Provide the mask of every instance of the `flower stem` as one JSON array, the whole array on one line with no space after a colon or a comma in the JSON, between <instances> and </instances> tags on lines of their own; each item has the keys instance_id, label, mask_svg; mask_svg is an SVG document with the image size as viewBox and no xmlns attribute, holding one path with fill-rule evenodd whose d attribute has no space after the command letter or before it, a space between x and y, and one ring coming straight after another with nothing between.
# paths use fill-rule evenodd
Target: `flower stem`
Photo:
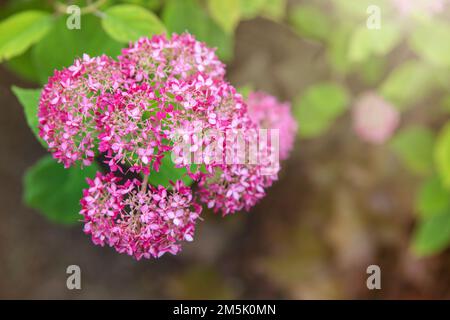
<instances>
[{"instance_id":1,"label":"flower stem","mask_svg":"<svg viewBox=\"0 0 450 320\"><path fill-rule=\"evenodd\" d=\"M141 192L146 192L147 188L149 175L144 175L143 181L141 187Z\"/></svg>"}]
</instances>

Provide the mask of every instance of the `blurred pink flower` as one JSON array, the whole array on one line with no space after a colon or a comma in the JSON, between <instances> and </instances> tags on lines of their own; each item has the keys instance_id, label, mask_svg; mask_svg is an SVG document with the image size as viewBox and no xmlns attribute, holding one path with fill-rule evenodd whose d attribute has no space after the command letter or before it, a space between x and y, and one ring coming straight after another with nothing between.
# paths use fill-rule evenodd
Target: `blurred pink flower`
<instances>
[{"instance_id":1,"label":"blurred pink flower","mask_svg":"<svg viewBox=\"0 0 450 320\"><path fill-rule=\"evenodd\" d=\"M377 144L382 144L391 137L398 125L400 116L396 108L377 94L378 93L371 92L367 92L358 98L353 108L353 127L359 137L364 141Z\"/></svg>"},{"instance_id":2,"label":"blurred pink flower","mask_svg":"<svg viewBox=\"0 0 450 320\"><path fill-rule=\"evenodd\" d=\"M410 15L416 12L422 12L430 14L437 14L443 12L445 8L448 3L448 0L392 0L394 6L400 14L405 15Z\"/></svg>"},{"instance_id":3,"label":"blurred pink flower","mask_svg":"<svg viewBox=\"0 0 450 320\"><path fill-rule=\"evenodd\" d=\"M279 144L280 160L284 160L288 158L289 154L293 147L297 131L297 123L292 116L290 103L285 102L283 103L278 101L275 97L263 92L251 92L247 100L248 111L252 120L256 122L262 129L279 129L279 137L280 139Z\"/></svg>"}]
</instances>

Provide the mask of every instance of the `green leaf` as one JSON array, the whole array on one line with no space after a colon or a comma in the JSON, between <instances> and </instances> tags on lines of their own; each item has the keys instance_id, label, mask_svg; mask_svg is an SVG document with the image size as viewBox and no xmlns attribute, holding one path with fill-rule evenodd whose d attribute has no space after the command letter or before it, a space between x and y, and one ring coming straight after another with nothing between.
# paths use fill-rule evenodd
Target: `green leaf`
<instances>
[{"instance_id":1,"label":"green leaf","mask_svg":"<svg viewBox=\"0 0 450 320\"><path fill-rule=\"evenodd\" d=\"M310 38L320 40L326 39L330 36L331 24L328 17L318 8L313 6L296 6L291 12L290 17L290 21L297 32L301 35Z\"/></svg>"},{"instance_id":2,"label":"green leaf","mask_svg":"<svg viewBox=\"0 0 450 320\"><path fill-rule=\"evenodd\" d=\"M163 21L170 33L181 33L187 31L196 36L198 40L206 42L209 46L216 47L219 57L224 60L228 60L232 57L233 43L233 39L232 35L227 34L208 16L203 8L199 4L197 0L171 0L165 5L162 17L163 17Z\"/></svg>"},{"instance_id":3,"label":"green leaf","mask_svg":"<svg viewBox=\"0 0 450 320\"><path fill-rule=\"evenodd\" d=\"M240 7L241 15L243 19L252 19L258 16L261 12L266 4L267 0L240 0Z\"/></svg>"},{"instance_id":4,"label":"green leaf","mask_svg":"<svg viewBox=\"0 0 450 320\"><path fill-rule=\"evenodd\" d=\"M32 167L27 170L24 177L24 200L27 206L37 210L47 217L51 221L64 224L73 224L82 219L79 213L81 208L80 204L80 200L82 196L82 190L87 187L86 178L93 178L98 170L98 167L94 164L83 169L72 167L68 169L64 169L62 165L58 163L49 156L45 156Z\"/></svg>"},{"instance_id":5,"label":"green leaf","mask_svg":"<svg viewBox=\"0 0 450 320\"><path fill-rule=\"evenodd\" d=\"M42 11L32 10L16 14L1 22L0 25L0 61L14 57L24 53L27 49L46 35L52 26L52 19L50 14Z\"/></svg>"},{"instance_id":6,"label":"green leaf","mask_svg":"<svg viewBox=\"0 0 450 320\"><path fill-rule=\"evenodd\" d=\"M46 147L45 143L39 136L39 131L38 127L39 123L38 118L38 107L41 90L39 89L25 89L14 86L11 89L16 96L23 107L26 120L28 125L36 137L43 146Z\"/></svg>"},{"instance_id":7,"label":"green leaf","mask_svg":"<svg viewBox=\"0 0 450 320\"><path fill-rule=\"evenodd\" d=\"M224 1L222 0L208 0L208 5L209 11L212 17L222 28L226 33L232 33L236 27L239 21L241 13L240 10L241 6L239 0L228 0Z\"/></svg>"},{"instance_id":8,"label":"green leaf","mask_svg":"<svg viewBox=\"0 0 450 320\"><path fill-rule=\"evenodd\" d=\"M353 26L346 23L342 23L335 27L329 36L328 41L328 50L326 50L327 58L330 64L336 72L343 74L347 73L350 69L351 65L351 61L349 60L348 53L351 31L352 33Z\"/></svg>"},{"instance_id":9,"label":"green leaf","mask_svg":"<svg viewBox=\"0 0 450 320\"><path fill-rule=\"evenodd\" d=\"M446 248L450 243L450 210L442 214L435 215L420 222L415 231L413 238L413 243L412 248L415 253L420 256L424 256L434 254Z\"/></svg>"},{"instance_id":10,"label":"green leaf","mask_svg":"<svg viewBox=\"0 0 450 320\"><path fill-rule=\"evenodd\" d=\"M349 100L349 95L345 88L336 84L330 83L321 83L308 88L304 94L296 99L294 112L299 125L299 134L304 137L313 137L324 133L335 119L345 111L348 106Z\"/></svg>"},{"instance_id":11,"label":"green leaf","mask_svg":"<svg viewBox=\"0 0 450 320\"><path fill-rule=\"evenodd\" d=\"M60 69L71 65L76 57L80 57L85 53L94 56L105 54L111 56L116 56L121 53L122 44L110 38L103 30L100 26L100 22L99 18L92 15L83 15L81 22L81 29L77 29L69 30L66 25L65 17L61 17L56 21L55 26L32 50L33 62L37 69L41 83L46 83L48 79L53 73L55 69Z\"/></svg>"},{"instance_id":12,"label":"green leaf","mask_svg":"<svg viewBox=\"0 0 450 320\"><path fill-rule=\"evenodd\" d=\"M359 66L360 70L360 75L363 80L365 84L372 87L379 82L382 78L386 68L386 59L377 57L379 58L373 58L366 61Z\"/></svg>"},{"instance_id":13,"label":"green leaf","mask_svg":"<svg viewBox=\"0 0 450 320\"><path fill-rule=\"evenodd\" d=\"M171 186L170 181L175 182L178 180L182 180L187 186L191 185L193 181L187 174L187 168L175 168L175 165L171 159L171 154L166 154L162 160L159 172L152 171L149 177L149 183L155 186L161 185L167 188Z\"/></svg>"},{"instance_id":14,"label":"green leaf","mask_svg":"<svg viewBox=\"0 0 450 320\"><path fill-rule=\"evenodd\" d=\"M443 183L446 188L450 189L450 122L447 123L438 135L434 151L434 160L437 172L439 175Z\"/></svg>"},{"instance_id":15,"label":"green leaf","mask_svg":"<svg viewBox=\"0 0 450 320\"><path fill-rule=\"evenodd\" d=\"M357 20L354 18L361 18L367 19L368 15L367 10L371 5L375 5L379 7L382 14L382 18L389 16L392 7L391 0L360 0L356 1L340 0L332 0L334 6L338 14L341 19L348 19Z\"/></svg>"},{"instance_id":16,"label":"green leaf","mask_svg":"<svg viewBox=\"0 0 450 320\"><path fill-rule=\"evenodd\" d=\"M440 180L438 176L432 176L425 181L421 187L417 199L416 204L416 208L418 212L422 218L427 218L447 212L450 212L450 192L446 189L445 189Z\"/></svg>"},{"instance_id":17,"label":"green leaf","mask_svg":"<svg viewBox=\"0 0 450 320\"><path fill-rule=\"evenodd\" d=\"M357 27L353 32L350 39L349 50L349 59L353 62L362 62L374 56L383 56L387 54L397 45L400 40L401 32L397 25L384 22L381 29L369 29L364 25Z\"/></svg>"},{"instance_id":18,"label":"green leaf","mask_svg":"<svg viewBox=\"0 0 450 320\"><path fill-rule=\"evenodd\" d=\"M402 130L395 136L390 144L393 150L408 169L414 173L422 175L425 174L430 173L433 165L433 161L434 135L432 131L424 127L413 126Z\"/></svg>"},{"instance_id":19,"label":"green leaf","mask_svg":"<svg viewBox=\"0 0 450 320\"><path fill-rule=\"evenodd\" d=\"M431 68L419 61L407 61L392 71L382 85L380 90L382 96L396 105L401 109L405 109L412 104L425 97L437 83L435 74Z\"/></svg>"},{"instance_id":20,"label":"green leaf","mask_svg":"<svg viewBox=\"0 0 450 320\"><path fill-rule=\"evenodd\" d=\"M450 67L450 23L438 19L434 19L427 22L419 23L415 30L411 34L409 41L410 47L420 56L427 61L439 67Z\"/></svg>"},{"instance_id":21,"label":"green leaf","mask_svg":"<svg viewBox=\"0 0 450 320\"><path fill-rule=\"evenodd\" d=\"M275 21L281 21L283 18L285 14L286 6L287 5L286 0L266 0L260 14L264 17L271 19Z\"/></svg>"},{"instance_id":22,"label":"green leaf","mask_svg":"<svg viewBox=\"0 0 450 320\"><path fill-rule=\"evenodd\" d=\"M143 36L149 37L155 34L166 33L165 27L155 14L138 5L124 4L110 7L104 12L105 16L102 20L102 25L107 34L117 41L122 42L136 41Z\"/></svg>"}]
</instances>

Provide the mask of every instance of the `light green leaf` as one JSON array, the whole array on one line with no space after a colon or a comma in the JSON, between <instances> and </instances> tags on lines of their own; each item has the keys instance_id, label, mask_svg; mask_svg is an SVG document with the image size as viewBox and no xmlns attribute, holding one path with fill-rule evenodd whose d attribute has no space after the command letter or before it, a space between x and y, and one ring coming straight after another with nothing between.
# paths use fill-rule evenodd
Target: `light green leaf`
<instances>
[{"instance_id":1,"label":"light green leaf","mask_svg":"<svg viewBox=\"0 0 450 320\"><path fill-rule=\"evenodd\" d=\"M162 160L159 172L152 171L149 177L149 183L155 186L161 185L167 188L171 186L170 181L175 182L178 180L182 180L187 186L191 185L193 181L187 174L187 168L175 168L175 165L171 159L171 154L166 154Z\"/></svg>"},{"instance_id":2,"label":"light green leaf","mask_svg":"<svg viewBox=\"0 0 450 320\"><path fill-rule=\"evenodd\" d=\"M440 176L441 180L446 188L450 189L450 122L447 123L438 135L434 151L434 160L437 172Z\"/></svg>"},{"instance_id":3,"label":"light green leaf","mask_svg":"<svg viewBox=\"0 0 450 320\"><path fill-rule=\"evenodd\" d=\"M52 19L50 14L42 11L30 10L13 15L0 23L0 61L14 57L23 53L32 45L45 36L52 26Z\"/></svg>"},{"instance_id":4,"label":"light green leaf","mask_svg":"<svg viewBox=\"0 0 450 320\"><path fill-rule=\"evenodd\" d=\"M349 47L349 59L353 62L362 62L374 56L383 56L387 54L397 45L400 40L401 32L397 25L384 22L381 29L368 29L366 25L362 25L356 28L351 35Z\"/></svg>"},{"instance_id":5,"label":"light green leaf","mask_svg":"<svg viewBox=\"0 0 450 320\"><path fill-rule=\"evenodd\" d=\"M77 29L69 30L66 26L65 17L61 17L56 21L55 26L32 50L33 62L37 69L41 83L46 83L48 79L53 73L55 69L60 69L71 65L76 57L80 57L85 53L94 56L105 54L111 56L117 56L120 52L122 48L122 44L110 38L103 30L100 26L100 22L99 18L92 15L83 15L81 22L81 29Z\"/></svg>"},{"instance_id":6,"label":"light green leaf","mask_svg":"<svg viewBox=\"0 0 450 320\"><path fill-rule=\"evenodd\" d=\"M426 174L431 172L433 164L434 135L432 131L424 127L413 126L402 130L395 136L390 144L393 150L408 169L416 174Z\"/></svg>"},{"instance_id":7,"label":"light green leaf","mask_svg":"<svg viewBox=\"0 0 450 320\"><path fill-rule=\"evenodd\" d=\"M440 180L438 176L432 176L425 181L421 187L417 199L416 204L416 208L418 212L422 218L427 218L447 212L450 212L450 194L449 190L445 189Z\"/></svg>"},{"instance_id":8,"label":"light green leaf","mask_svg":"<svg viewBox=\"0 0 450 320\"><path fill-rule=\"evenodd\" d=\"M82 219L79 213L81 208L80 204L80 200L82 196L82 190L87 187L86 178L93 178L98 170L98 166L94 164L83 169L73 167L66 169L49 156L45 156L32 167L27 170L24 177L24 201L26 205L40 212L53 222L65 224L73 224Z\"/></svg>"},{"instance_id":9,"label":"light green leaf","mask_svg":"<svg viewBox=\"0 0 450 320\"><path fill-rule=\"evenodd\" d=\"M308 6L297 6L291 11L289 20L297 32L301 35L310 38L314 39L321 40L327 39L330 35L331 23L328 18L319 8L312 6Z\"/></svg>"},{"instance_id":10,"label":"light green leaf","mask_svg":"<svg viewBox=\"0 0 450 320\"><path fill-rule=\"evenodd\" d=\"M450 211L437 215L435 215L420 222L415 231L413 238L413 243L412 248L415 253L420 256L425 256L437 253L450 245Z\"/></svg>"},{"instance_id":11,"label":"light green leaf","mask_svg":"<svg viewBox=\"0 0 450 320\"><path fill-rule=\"evenodd\" d=\"M360 0L356 1L340 0L332 0L334 6L338 14L341 19L349 19L356 20L357 17L359 21L360 20L365 21L368 17L368 8L373 5L377 6L382 14L382 17L386 17L390 14L392 6L392 0Z\"/></svg>"},{"instance_id":12,"label":"light green leaf","mask_svg":"<svg viewBox=\"0 0 450 320\"><path fill-rule=\"evenodd\" d=\"M286 0L266 0L260 14L264 17L271 19L275 21L281 21L284 17L287 3Z\"/></svg>"},{"instance_id":13,"label":"light green leaf","mask_svg":"<svg viewBox=\"0 0 450 320\"><path fill-rule=\"evenodd\" d=\"M410 47L420 56L427 61L439 67L450 67L450 23L438 19L434 19L426 22L419 23L415 30L411 34L409 41Z\"/></svg>"},{"instance_id":14,"label":"light green leaf","mask_svg":"<svg viewBox=\"0 0 450 320\"><path fill-rule=\"evenodd\" d=\"M266 4L267 0L240 0L240 7L241 15L243 19L252 19L258 16L261 12Z\"/></svg>"},{"instance_id":15,"label":"light green leaf","mask_svg":"<svg viewBox=\"0 0 450 320\"><path fill-rule=\"evenodd\" d=\"M390 74L381 86L380 90L383 97L390 101L401 109L405 109L426 96L434 87L438 85L432 69L428 66L419 61L407 61L392 71Z\"/></svg>"},{"instance_id":16,"label":"light green leaf","mask_svg":"<svg viewBox=\"0 0 450 320\"><path fill-rule=\"evenodd\" d=\"M38 125L39 125L37 113L38 113L38 107L41 90L39 89L25 89L14 86L12 88L13 92L16 96L23 107L24 112L27 123L30 128L36 137L43 146L46 147L45 143L39 136L39 130Z\"/></svg>"},{"instance_id":17,"label":"light green leaf","mask_svg":"<svg viewBox=\"0 0 450 320\"><path fill-rule=\"evenodd\" d=\"M349 95L345 88L333 83L321 83L308 88L304 94L296 99L294 112L299 125L299 134L304 137L311 137L319 135L325 132L334 120L345 111L348 106L349 100Z\"/></svg>"},{"instance_id":18,"label":"light green leaf","mask_svg":"<svg viewBox=\"0 0 450 320\"><path fill-rule=\"evenodd\" d=\"M155 34L166 33L165 27L155 14L138 5L124 4L110 7L104 12L105 16L102 20L102 25L107 34L117 41L123 42L135 41L144 36L150 37Z\"/></svg>"},{"instance_id":19,"label":"light green leaf","mask_svg":"<svg viewBox=\"0 0 450 320\"><path fill-rule=\"evenodd\" d=\"M241 7L240 4L240 0L225 0L227 1L219 0L208 0L208 6L211 16L222 28L226 33L233 33L239 21L241 13L240 11Z\"/></svg>"},{"instance_id":20,"label":"light green leaf","mask_svg":"<svg viewBox=\"0 0 450 320\"><path fill-rule=\"evenodd\" d=\"M328 41L328 49L326 52L328 61L335 71L339 73L343 74L347 73L350 69L351 65L351 61L349 59L348 54L350 39L350 37L353 27L352 25L346 23L342 23L335 27L329 36Z\"/></svg>"},{"instance_id":21,"label":"light green leaf","mask_svg":"<svg viewBox=\"0 0 450 320\"><path fill-rule=\"evenodd\" d=\"M233 39L232 35L227 34L208 16L203 8L199 4L197 0L169 0L165 7L162 15L164 23L170 33L181 33L187 31L196 36L198 40L206 42L209 46L216 47L219 57L224 60L228 60L232 57L233 43Z\"/></svg>"}]
</instances>

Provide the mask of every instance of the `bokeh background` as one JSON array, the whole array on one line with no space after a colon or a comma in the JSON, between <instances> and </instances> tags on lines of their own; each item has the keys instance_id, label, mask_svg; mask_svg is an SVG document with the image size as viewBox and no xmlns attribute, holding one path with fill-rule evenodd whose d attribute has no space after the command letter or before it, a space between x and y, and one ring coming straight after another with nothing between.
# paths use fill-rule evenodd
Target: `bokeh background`
<instances>
[{"instance_id":1,"label":"bokeh background","mask_svg":"<svg viewBox=\"0 0 450 320\"><path fill-rule=\"evenodd\" d=\"M202 28L189 25L173 26L165 11L171 0L163 1L129 1L155 12L170 30L190 30L214 46L219 46L221 55L227 62L227 77L232 84L264 91L292 104L293 113L299 122L300 131L290 158L283 163L279 179L261 202L248 213L243 212L223 218L206 210L202 215L205 220L198 224L195 241L186 245L178 256L166 256L157 260L136 261L111 249L94 246L79 224L68 226L49 221L44 215L24 205L22 184L24 172L46 153L27 125L22 107L10 89L12 85L25 88L40 88L46 70L35 71L32 62L56 68L69 64L78 53L63 41L51 52L45 52L45 62L40 63L32 47L17 59L0 64L0 180L0 298L67 299L111 298L184 299L218 298L293 299L446 299L450 298L450 251L446 249L450 234L450 220L426 220L448 215L447 201L445 160L446 150L445 124L448 119L450 86L447 76L450 55L448 19L450 8L445 2L431 10L421 5L434 1L408 1L421 6L409 9L399 1L294 1L262 0L266 8L240 19L228 34L220 30L220 19L213 24L218 34L205 34ZM376 143L354 129L356 120L353 111L361 96L369 91L398 112L399 123ZM314 106L305 96L312 89L323 83L345 89L344 104L325 119L315 116ZM30 8L42 8L53 13L55 1L1 1L1 19ZM373 38L354 34L367 32L366 21L370 14L366 10L373 3L381 8L381 28ZM82 291L66 289L66 267L72 264L79 265L82 271ZM382 290L368 290L366 268L372 264L380 265L382 275ZM335 96L318 91L323 98L321 108L335 103ZM395 139L412 126L421 130L419 134ZM438 187L423 191L429 179L439 179ZM207 16L210 11L206 0L195 4ZM437 203L444 203L436 213L431 214L427 208ZM382 115L373 130L385 130ZM58 60L58 51L66 52L63 59ZM103 42L99 41L96 50L101 52ZM311 107L309 114L297 110ZM121 1L106 1L104 7Z\"/></svg>"}]
</instances>

